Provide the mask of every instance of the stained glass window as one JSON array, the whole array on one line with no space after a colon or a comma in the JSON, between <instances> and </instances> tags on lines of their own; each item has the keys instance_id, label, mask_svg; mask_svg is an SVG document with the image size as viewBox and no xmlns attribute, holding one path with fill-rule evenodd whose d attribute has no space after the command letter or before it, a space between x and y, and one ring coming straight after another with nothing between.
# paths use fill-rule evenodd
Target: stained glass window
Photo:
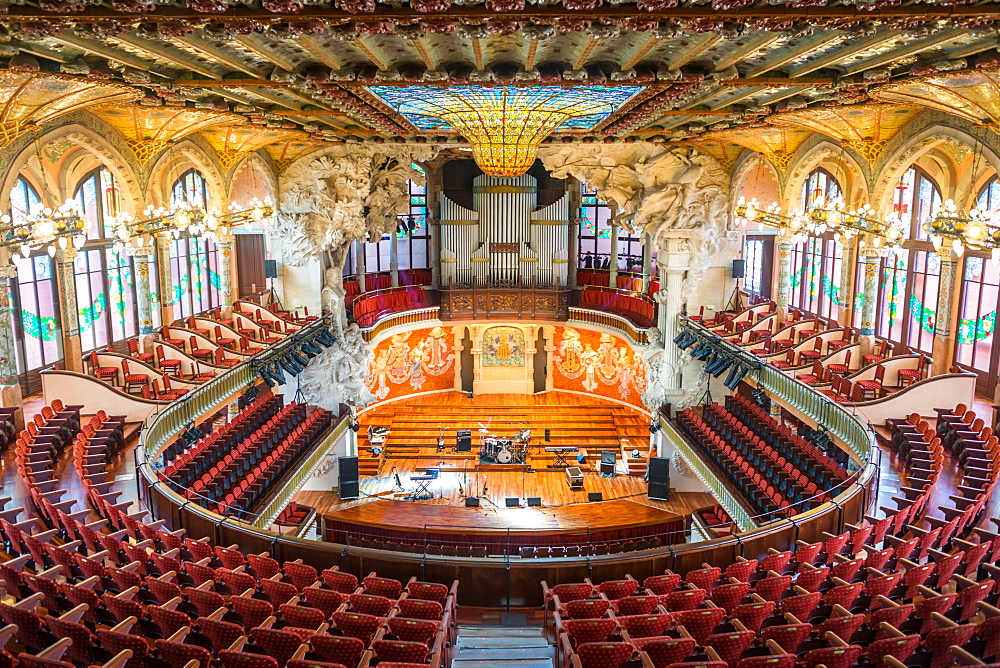
<instances>
[{"instance_id":1,"label":"stained glass window","mask_svg":"<svg viewBox=\"0 0 1000 668\"><path fill-rule=\"evenodd\" d=\"M578 265L578 283L608 286L609 279L606 272L610 269L612 227L610 206L604 201L599 199L596 192L585 184L581 184L581 200ZM633 233L621 227L618 236L618 288L640 290L642 269L643 241L641 233ZM655 269L655 262L651 261L651 269Z\"/></svg>"},{"instance_id":2,"label":"stained glass window","mask_svg":"<svg viewBox=\"0 0 1000 668\"><path fill-rule=\"evenodd\" d=\"M427 214L426 187L418 182L408 179L408 213L399 216L397 227L395 231L396 242L400 285L415 284L422 282L404 273L412 270L428 269L429 265L429 256L430 232L427 222ZM365 243L366 274L389 272L391 268L391 251L392 241L389 234L385 234L377 241ZM352 245L345 263L345 274L351 275L355 274L356 264L354 246ZM413 165L415 169L423 171L419 166Z\"/></svg>"},{"instance_id":3,"label":"stained glass window","mask_svg":"<svg viewBox=\"0 0 1000 668\"><path fill-rule=\"evenodd\" d=\"M801 199L803 211L807 211L820 197L827 201L840 197L841 193L840 185L829 171L822 168L816 168L810 174L803 184L802 188Z\"/></svg>"},{"instance_id":4,"label":"stained glass window","mask_svg":"<svg viewBox=\"0 0 1000 668\"><path fill-rule=\"evenodd\" d=\"M748 236L745 241L743 258L745 262L743 286L743 290L760 295L768 296L770 292L771 269L773 249L773 239L768 237L754 237Z\"/></svg>"},{"instance_id":5,"label":"stained glass window","mask_svg":"<svg viewBox=\"0 0 1000 668\"><path fill-rule=\"evenodd\" d=\"M793 248L791 262L791 289L789 305L815 315L836 320L839 311L843 248L828 232L820 237L809 236ZM841 193L840 185L830 173L822 168L815 168L802 184L801 201L803 211L807 211L821 197L828 201L839 197Z\"/></svg>"},{"instance_id":6,"label":"stained glass window","mask_svg":"<svg viewBox=\"0 0 1000 668\"><path fill-rule=\"evenodd\" d=\"M214 242L207 238L185 236L172 241L170 247L171 274L176 317L187 317L212 309L221 303L221 280L218 269L218 250ZM186 201L207 211L211 206L207 181L196 169L189 169L175 182L171 190L171 204L175 206Z\"/></svg>"},{"instance_id":7,"label":"stained glass window","mask_svg":"<svg viewBox=\"0 0 1000 668\"><path fill-rule=\"evenodd\" d=\"M1000 208L1000 181L994 174L980 191L977 197L976 208L987 213L991 213Z\"/></svg>"},{"instance_id":8,"label":"stained glass window","mask_svg":"<svg viewBox=\"0 0 1000 668\"><path fill-rule=\"evenodd\" d=\"M940 205L942 200L940 190L935 182L921 168L914 166L905 172L895 186L894 203L893 207L910 231L910 239L928 240L928 233L923 229L923 225L927 220Z\"/></svg>"}]
</instances>

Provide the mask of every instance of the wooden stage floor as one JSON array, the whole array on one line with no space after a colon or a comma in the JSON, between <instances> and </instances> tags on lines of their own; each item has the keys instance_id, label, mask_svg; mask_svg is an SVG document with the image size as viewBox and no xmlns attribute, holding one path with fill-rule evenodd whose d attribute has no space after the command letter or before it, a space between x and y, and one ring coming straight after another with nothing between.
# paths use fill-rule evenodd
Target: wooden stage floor
<instances>
[{"instance_id":1,"label":"wooden stage floor","mask_svg":"<svg viewBox=\"0 0 1000 668\"><path fill-rule=\"evenodd\" d=\"M347 514L354 518L369 515L372 522L412 511L402 524L439 512L426 506L447 506L468 516L472 527L481 521L483 529L499 520L513 526L531 526L551 520L553 508L588 503L588 492L601 492L605 501L628 500L628 504L608 504L606 511L620 516L623 524L636 519L627 517L631 508L650 521L660 511L687 516L695 509L714 504L714 498L707 492L674 492L666 502L648 500L643 476L627 475L621 455L615 477L603 477L593 470L593 457L588 457L582 490L570 490L564 469L548 468L553 456L544 452L542 439L546 425L552 431L551 445L575 445L590 452L638 448L646 458L649 446L648 419L640 412L597 397L554 392L537 395L483 395L470 399L458 392L417 397L386 404L361 415L362 437L368 424L391 425L392 431L382 463L368 466L379 473L360 476L361 499L343 502L335 492L300 491L294 500L316 508L319 513L328 514L362 506L369 506ZM477 463L481 436L474 428L494 416L494 424L507 424L515 416L531 426L533 453L529 460L532 471L515 471ZM428 487L434 498L417 500L404 499L418 484L409 478L430 465L446 468ZM454 452L454 428L473 428L473 452L469 454ZM506 508L505 498L518 498L523 507L526 497L541 497L542 509ZM439 423L449 427L445 452L435 451ZM482 496L481 509L464 508L464 496ZM359 437L359 455L371 457L366 440ZM566 507L566 521L573 525L575 511ZM394 491L397 472L405 492ZM390 500L396 503L369 505L376 500ZM646 518L646 509L656 509ZM498 435L508 436L497 428Z\"/></svg>"}]
</instances>

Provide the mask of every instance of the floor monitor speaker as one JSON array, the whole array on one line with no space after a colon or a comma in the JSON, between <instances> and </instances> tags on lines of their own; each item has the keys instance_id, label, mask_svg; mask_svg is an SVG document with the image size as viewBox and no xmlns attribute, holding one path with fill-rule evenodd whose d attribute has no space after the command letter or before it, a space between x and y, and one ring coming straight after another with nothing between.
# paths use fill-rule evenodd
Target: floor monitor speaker
<instances>
[{"instance_id":1,"label":"floor monitor speaker","mask_svg":"<svg viewBox=\"0 0 1000 668\"><path fill-rule=\"evenodd\" d=\"M541 507L542 503L540 497L527 497L527 505L530 507Z\"/></svg>"},{"instance_id":2,"label":"floor monitor speaker","mask_svg":"<svg viewBox=\"0 0 1000 668\"><path fill-rule=\"evenodd\" d=\"M473 507L477 508L480 507L480 499L477 497L465 497L465 507Z\"/></svg>"},{"instance_id":3,"label":"floor monitor speaker","mask_svg":"<svg viewBox=\"0 0 1000 668\"><path fill-rule=\"evenodd\" d=\"M505 503L506 507L520 507L520 497L505 497Z\"/></svg>"},{"instance_id":4,"label":"floor monitor speaker","mask_svg":"<svg viewBox=\"0 0 1000 668\"><path fill-rule=\"evenodd\" d=\"M472 441L471 430L467 429L461 429L456 431L456 448L458 452L471 452L472 446Z\"/></svg>"},{"instance_id":5,"label":"floor monitor speaker","mask_svg":"<svg viewBox=\"0 0 1000 668\"><path fill-rule=\"evenodd\" d=\"M603 500L603 496L601 492L589 492L588 495L588 502L598 502Z\"/></svg>"}]
</instances>

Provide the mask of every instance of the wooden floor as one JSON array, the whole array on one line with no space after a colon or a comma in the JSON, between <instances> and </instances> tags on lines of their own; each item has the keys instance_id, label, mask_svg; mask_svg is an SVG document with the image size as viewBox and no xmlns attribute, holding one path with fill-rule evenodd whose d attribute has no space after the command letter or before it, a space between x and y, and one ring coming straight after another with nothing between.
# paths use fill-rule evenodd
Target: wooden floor
<instances>
[{"instance_id":1,"label":"wooden floor","mask_svg":"<svg viewBox=\"0 0 1000 668\"><path fill-rule=\"evenodd\" d=\"M639 449L644 463L649 451L648 418L636 410L600 398L557 392L534 395L483 395L470 399L463 393L449 392L394 402L365 412L360 416L359 455L368 465L361 467L360 500L343 501L333 492L312 491L298 493L296 501L316 508L322 514L363 505L380 498L401 501L399 513L414 504L433 504L464 508L465 496L481 497L484 511L468 510L471 517L506 508L505 498L517 498L523 506L527 497L539 497L544 508L588 502L588 493L600 492L605 500L627 499L641 505L686 516L695 509L715 503L710 493L673 493L668 502L650 501L642 474L630 475L622 450ZM479 463L478 452L482 442L478 424L489 424L490 432L505 438L526 427L532 430L532 448L527 471ZM543 451L545 446L573 445L587 452L583 490L570 490L564 469L550 467L556 457ZM405 500L418 484L409 477L435 465L445 469L428 488L434 498L415 500ZM368 425L389 426L392 431L386 443L386 455L381 463L371 455L365 434ZM601 449L619 452L618 474L605 478L592 469ZM473 452L456 453L454 430L462 428L473 430ZM438 451L436 445L439 432L445 428L446 450ZM543 442L545 428L550 429L550 443ZM395 486L397 473L403 490Z\"/></svg>"}]
</instances>

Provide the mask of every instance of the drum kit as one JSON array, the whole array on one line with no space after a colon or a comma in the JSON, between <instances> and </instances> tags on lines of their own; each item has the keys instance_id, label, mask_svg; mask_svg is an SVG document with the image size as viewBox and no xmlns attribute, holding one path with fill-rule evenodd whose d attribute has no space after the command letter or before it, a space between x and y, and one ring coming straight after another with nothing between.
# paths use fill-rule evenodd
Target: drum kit
<instances>
[{"instance_id":1,"label":"drum kit","mask_svg":"<svg viewBox=\"0 0 1000 668\"><path fill-rule=\"evenodd\" d=\"M526 464L530 439L530 430L526 429L515 434L513 438L497 438L495 434L484 435L479 455L480 463L493 464Z\"/></svg>"}]
</instances>

